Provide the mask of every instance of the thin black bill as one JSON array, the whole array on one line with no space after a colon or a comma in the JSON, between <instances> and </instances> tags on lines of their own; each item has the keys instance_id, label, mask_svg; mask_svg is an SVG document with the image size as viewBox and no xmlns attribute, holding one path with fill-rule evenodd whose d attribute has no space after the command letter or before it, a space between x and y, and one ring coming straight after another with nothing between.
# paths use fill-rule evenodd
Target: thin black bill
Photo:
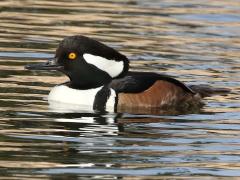
<instances>
[{"instance_id":1,"label":"thin black bill","mask_svg":"<svg viewBox=\"0 0 240 180\"><path fill-rule=\"evenodd\" d=\"M51 59L49 60L48 61L44 63L30 64L26 65L25 68L25 69L32 70L60 70L64 67L56 63L56 59Z\"/></svg>"}]
</instances>

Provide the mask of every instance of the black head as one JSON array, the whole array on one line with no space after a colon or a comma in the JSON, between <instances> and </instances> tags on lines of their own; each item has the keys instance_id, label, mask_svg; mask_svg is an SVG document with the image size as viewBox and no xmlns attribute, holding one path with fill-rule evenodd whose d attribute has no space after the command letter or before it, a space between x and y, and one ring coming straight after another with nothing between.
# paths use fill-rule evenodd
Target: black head
<instances>
[{"instance_id":1,"label":"black head","mask_svg":"<svg viewBox=\"0 0 240 180\"><path fill-rule=\"evenodd\" d=\"M50 61L47 63L39 65L27 65L26 68L29 69L54 70L59 70L67 75L71 79L70 85L74 88L85 89L98 87L108 83L113 79L123 77L127 73L129 66L129 62L126 57L115 50L97 41L84 36L71 36L63 39L60 43L56 51L55 59Z\"/></svg>"}]
</instances>

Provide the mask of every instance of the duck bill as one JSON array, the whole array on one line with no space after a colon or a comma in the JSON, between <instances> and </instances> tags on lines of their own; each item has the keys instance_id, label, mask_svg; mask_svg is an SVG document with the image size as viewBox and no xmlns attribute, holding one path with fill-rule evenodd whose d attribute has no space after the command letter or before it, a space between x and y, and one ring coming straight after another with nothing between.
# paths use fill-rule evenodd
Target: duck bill
<instances>
[{"instance_id":1,"label":"duck bill","mask_svg":"<svg viewBox=\"0 0 240 180\"><path fill-rule=\"evenodd\" d=\"M59 70L63 69L63 66L59 65L56 60L57 59L49 59L48 61L44 63L30 64L26 65L25 68L25 69L32 70Z\"/></svg>"}]
</instances>

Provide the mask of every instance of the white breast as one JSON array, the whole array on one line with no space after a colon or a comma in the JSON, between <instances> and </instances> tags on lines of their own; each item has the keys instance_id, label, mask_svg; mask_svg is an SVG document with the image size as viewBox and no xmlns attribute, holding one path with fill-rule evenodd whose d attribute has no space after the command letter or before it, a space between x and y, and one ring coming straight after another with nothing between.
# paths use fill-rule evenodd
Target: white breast
<instances>
[{"instance_id":1,"label":"white breast","mask_svg":"<svg viewBox=\"0 0 240 180\"><path fill-rule=\"evenodd\" d=\"M60 86L55 86L51 91L48 97L48 101L50 105L50 107L54 109L55 106L56 110L58 108L64 108L69 109L69 108L73 109L84 110L93 110L93 106L95 98L96 95L98 91L102 89L102 87L99 87L94 89L82 90L72 89L65 85L58 85ZM111 93L110 96L107 101L106 106L106 110L112 112L114 111L115 99L116 95L115 91L111 89Z\"/></svg>"}]
</instances>

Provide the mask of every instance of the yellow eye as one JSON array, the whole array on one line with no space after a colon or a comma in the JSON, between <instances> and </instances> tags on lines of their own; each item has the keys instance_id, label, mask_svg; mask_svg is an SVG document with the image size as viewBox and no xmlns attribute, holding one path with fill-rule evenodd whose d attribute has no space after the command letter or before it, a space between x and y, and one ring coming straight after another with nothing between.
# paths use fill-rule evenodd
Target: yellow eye
<instances>
[{"instance_id":1,"label":"yellow eye","mask_svg":"<svg viewBox=\"0 0 240 180\"><path fill-rule=\"evenodd\" d=\"M76 53L72 52L70 54L69 52L68 58L71 60L77 59L75 58L77 57Z\"/></svg>"}]
</instances>

